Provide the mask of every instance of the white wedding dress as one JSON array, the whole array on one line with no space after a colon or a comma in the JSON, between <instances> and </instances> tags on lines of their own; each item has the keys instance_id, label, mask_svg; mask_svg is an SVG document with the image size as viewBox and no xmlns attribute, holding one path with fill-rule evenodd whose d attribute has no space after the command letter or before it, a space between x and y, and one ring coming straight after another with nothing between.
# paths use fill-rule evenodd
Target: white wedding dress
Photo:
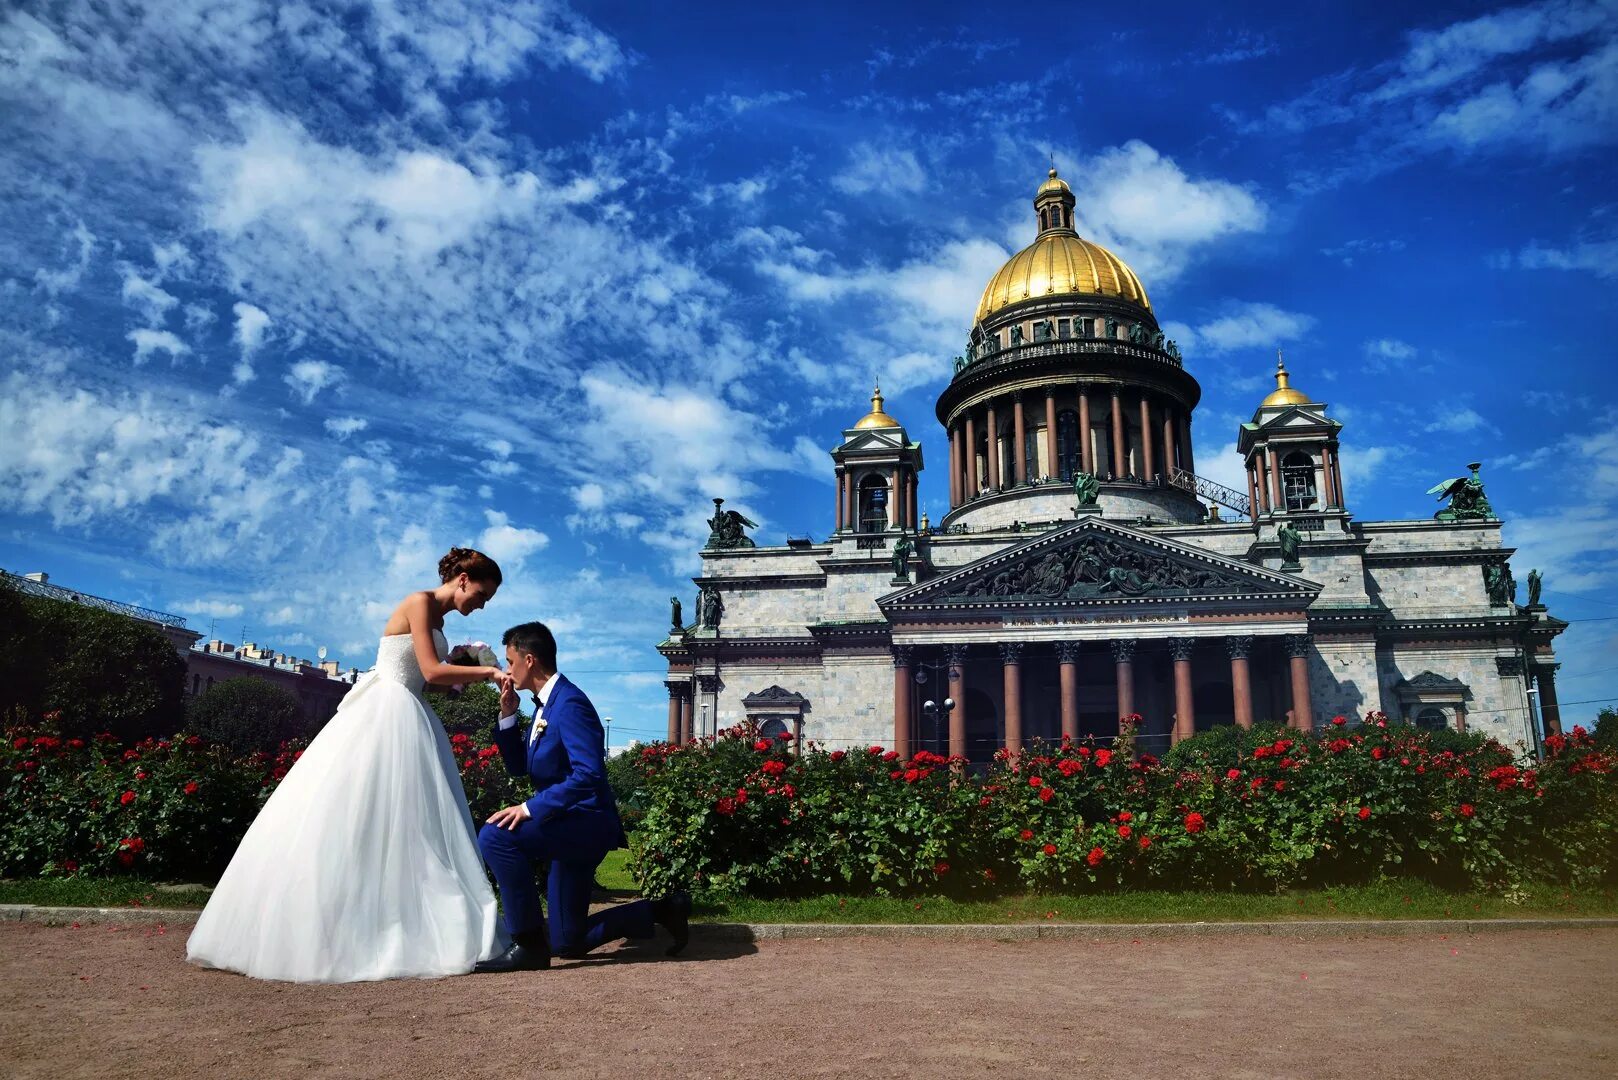
<instances>
[{"instance_id":1,"label":"white wedding dress","mask_svg":"<svg viewBox=\"0 0 1618 1080\"><path fill-rule=\"evenodd\" d=\"M189 961L265 979L327 983L466 974L478 960L499 954L508 943L483 866L458 769L441 723L421 696L424 681L409 634L383 637L375 670L362 677L281 782L248 830L188 939ZM441 660L449 652L440 630L432 633Z\"/></svg>"}]
</instances>

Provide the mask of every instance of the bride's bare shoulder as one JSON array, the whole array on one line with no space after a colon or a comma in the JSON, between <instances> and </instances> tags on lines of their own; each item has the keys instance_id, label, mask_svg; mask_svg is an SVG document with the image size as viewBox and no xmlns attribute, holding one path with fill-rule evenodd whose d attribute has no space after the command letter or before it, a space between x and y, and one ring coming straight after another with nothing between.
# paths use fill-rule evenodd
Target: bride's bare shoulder
<instances>
[{"instance_id":1,"label":"bride's bare shoulder","mask_svg":"<svg viewBox=\"0 0 1618 1080\"><path fill-rule=\"evenodd\" d=\"M433 625L431 617L431 592L419 591L407 595L395 608L384 627L383 636L394 636L412 633L418 623L430 629Z\"/></svg>"}]
</instances>

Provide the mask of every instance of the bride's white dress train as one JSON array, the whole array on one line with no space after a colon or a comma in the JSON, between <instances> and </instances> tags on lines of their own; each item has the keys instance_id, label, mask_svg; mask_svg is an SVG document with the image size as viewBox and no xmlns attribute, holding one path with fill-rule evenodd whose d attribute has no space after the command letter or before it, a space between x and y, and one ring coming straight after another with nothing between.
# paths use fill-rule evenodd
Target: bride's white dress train
<instances>
[{"instance_id":1,"label":"bride's white dress train","mask_svg":"<svg viewBox=\"0 0 1618 1080\"><path fill-rule=\"evenodd\" d=\"M307 982L341 982L464 974L508 944L476 844L476 835L453 754L441 723L421 696L424 681L409 634L383 637L375 670L362 677L279 785L245 835L188 940L190 962L267 979ZM441 632L432 632L441 660L448 651Z\"/></svg>"}]
</instances>

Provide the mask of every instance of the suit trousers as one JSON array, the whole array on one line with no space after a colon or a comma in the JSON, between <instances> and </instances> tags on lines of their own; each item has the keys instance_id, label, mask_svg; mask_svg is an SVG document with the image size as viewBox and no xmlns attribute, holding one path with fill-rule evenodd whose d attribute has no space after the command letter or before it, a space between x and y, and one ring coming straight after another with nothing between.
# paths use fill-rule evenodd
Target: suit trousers
<instances>
[{"instance_id":1,"label":"suit trousers","mask_svg":"<svg viewBox=\"0 0 1618 1080\"><path fill-rule=\"evenodd\" d=\"M534 864L542 860L551 863L547 884L550 946L553 952L579 954L620 938L650 938L654 924L651 901L640 900L618 905L590 916L588 909L595 871L606 854L596 845L579 843L559 821L541 822L529 819L512 831L485 823L478 834L478 848L498 883L508 930L513 934L537 931L546 920L535 881Z\"/></svg>"}]
</instances>

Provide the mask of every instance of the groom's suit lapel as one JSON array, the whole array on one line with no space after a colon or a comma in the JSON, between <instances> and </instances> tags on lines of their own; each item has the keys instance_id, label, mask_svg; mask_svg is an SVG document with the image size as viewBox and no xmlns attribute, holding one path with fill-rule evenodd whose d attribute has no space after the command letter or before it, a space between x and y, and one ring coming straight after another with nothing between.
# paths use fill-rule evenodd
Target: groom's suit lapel
<instances>
[{"instance_id":1,"label":"groom's suit lapel","mask_svg":"<svg viewBox=\"0 0 1618 1080\"><path fill-rule=\"evenodd\" d=\"M553 715L557 710L562 698L564 688L567 684L564 678L559 677L552 687L548 704L540 702L536 693L536 706L534 719L528 731L528 759L531 764L539 749L540 744L549 730ZM542 716L546 722L546 729L535 734L534 727Z\"/></svg>"}]
</instances>

